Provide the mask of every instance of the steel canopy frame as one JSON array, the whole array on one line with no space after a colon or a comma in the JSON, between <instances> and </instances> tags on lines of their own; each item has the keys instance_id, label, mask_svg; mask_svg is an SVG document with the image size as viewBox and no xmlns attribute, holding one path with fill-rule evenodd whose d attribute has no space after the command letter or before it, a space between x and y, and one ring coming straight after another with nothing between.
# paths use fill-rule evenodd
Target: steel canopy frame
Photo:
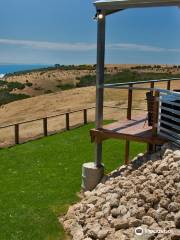
<instances>
[{"instance_id":1,"label":"steel canopy frame","mask_svg":"<svg viewBox=\"0 0 180 240\"><path fill-rule=\"evenodd\" d=\"M99 1L94 2L97 12L96 16L97 20L97 56L96 79L96 129L101 129L103 125L103 112L104 90L104 76L105 54L105 28L106 16L115 12L131 8L138 8L155 7L180 6L180 0L103 0ZM95 163L96 167L102 167L102 143L95 143Z\"/></svg>"},{"instance_id":2,"label":"steel canopy frame","mask_svg":"<svg viewBox=\"0 0 180 240\"><path fill-rule=\"evenodd\" d=\"M106 11L107 13L110 11L114 11L131 8L140 8L151 7L155 7L174 6L180 6L180 1L178 0L100 0L102 1L97 1L94 3L96 7L97 10L100 10L103 11L106 15Z\"/></svg>"}]
</instances>

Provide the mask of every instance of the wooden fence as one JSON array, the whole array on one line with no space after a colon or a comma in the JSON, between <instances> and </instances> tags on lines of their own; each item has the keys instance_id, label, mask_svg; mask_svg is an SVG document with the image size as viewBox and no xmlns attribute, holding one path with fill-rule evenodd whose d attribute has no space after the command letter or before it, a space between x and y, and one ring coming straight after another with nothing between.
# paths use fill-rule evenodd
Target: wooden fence
<instances>
[{"instance_id":1,"label":"wooden fence","mask_svg":"<svg viewBox=\"0 0 180 240\"><path fill-rule=\"evenodd\" d=\"M42 121L43 129L43 136L47 137L49 133L48 130L48 119L49 119L61 116L65 116L65 130L69 131L70 129L70 115L74 113L81 112L82 112L83 122L83 123L85 126L88 122L88 118L87 113L88 115L88 110L93 109L96 107L91 107L89 108L83 109L67 112L58 114L45 117L34 119L28 121L24 121L7 125L3 126L0 126L0 129L6 129L4 128L14 127L14 140L15 144L19 144L20 142L20 125L22 125L28 123L32 123L38 121Z\"/></svg>"}]
</instances>

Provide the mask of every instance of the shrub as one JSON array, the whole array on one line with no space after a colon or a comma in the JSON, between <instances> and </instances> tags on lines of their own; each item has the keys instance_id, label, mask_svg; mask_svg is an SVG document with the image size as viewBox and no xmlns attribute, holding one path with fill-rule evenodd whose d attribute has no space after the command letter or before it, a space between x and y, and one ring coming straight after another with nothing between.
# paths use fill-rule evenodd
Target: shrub
<instances>
[{"instance_id":1,"label":"shrub","mask_svg":"<svg viewBox=\"0 0 180 240\"><path fill-rule=\"evenodd\" d=\"M95 85L96 81L96 79L95 75L88 75L78 78L77 79L81 81L78 83L77 82L77 87L80 87L91 86Z\"/></svg>"},{"instance_id":2,"label":"shrub","mask_svg":"<svg viewBox=\"0 0 180 240\"><path fill-rule=\"evenodd\" d=\"M39 75L42 75L46 72L43 71L39 73L41 74Z\"/></svg>"},{"instance_id":3,"label":"shrub","mask_svg":"<svg viewBox=\"0 0 180 240\"><path fill-rule=\"evenodd\" d=\"M44 94L49 94L54 92L51 90L46 90L45 89Z\"/></svg>"},{"instance_id":4,"label":"shrub","mask_svg":"<svg viewBox=\"0 0 180 240\"><path fill-rule=\"evenodd\" d=\"M0 91L0 105L8 104L9 103L14 101L21 100L27 98L31 97L30 96L25 94L18 94L10 93L7 91Z\"/></svg>"},{"instance_id":5,"label":"shrub","mask_svg":"<svg viewBox=\"0 0 180 240\"><path fill-rule=\"evenodd\" d=\"M7 83L7 81L1 80L0 81L0 87L6 85Z\"/></svg>"},{"instance_id":6,"label":"shrub","mask_svg":"<svg viewBox=\"0 0 180 240\"><path fill-rule=\"evenodd\" d=\"M28 82L27 81L26 86L31 87L33 84L30 82Z\"/></svg>"},{"instance_id":7,"label":"shrub","mask_svg":"<svg viewBox=\"0 0 180 240\"><path fill-rule=\"evenodd\" d=\"M60 90L68 90L76 87L74 85L69 83L70 84L60 84L55 87L62 89Z\"/></svg>"},{"instance_id":8,"label":"shrub","mask_svg":"<svg viewBox=\"0 0 180 240\"><path fill-rule=\"evenodd\" d=\"M122 70L124 71L114 74L105 74L105 83L122 83L129 82L142 81L149 80L166 78L175 77L180 77L180 74L172 75L172 74L169 70L169 73L156 73L152 72L142 73L136 72L138 71ZM80 81L79 82L77 85L77 87L94 86L96 82L96 78L95 75L86 75L86 76L75 78Z\"/></svg>"},{"instance_id":9,"label":"shrub","mask_svg":"<svg viewBox=\"0 0 180 240\"><path fill-rule=\"evenodd\" d=\"M25 88L25 84L23 84L19 82L8 82L7 85L8 91L11 91L15 89L20 89L21 90Z\"/></svg>"},{"instance_id":10,"label":"shrub","mask_svg":"<svg viewBox=\"0 0 180 240\"><path fill-rule=\"evenodd\" d=\"M44 89L40 87L35 87L34 90L39 91Z\"/></svg>"}]
</instances>

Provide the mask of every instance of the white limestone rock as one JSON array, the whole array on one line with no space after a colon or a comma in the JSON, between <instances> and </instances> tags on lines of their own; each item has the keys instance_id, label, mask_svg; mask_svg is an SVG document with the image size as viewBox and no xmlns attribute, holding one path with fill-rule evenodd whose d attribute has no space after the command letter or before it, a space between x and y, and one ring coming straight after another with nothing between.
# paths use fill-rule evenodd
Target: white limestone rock
<instances>
[{"instance_id":1,"label":"white limestone rock","mask_svg":"<svg viewBox=\"0 0 180 240\"><path fill-rule=\"evenodd\" d=\"M147 235L145 239L168 240L180 240L180 154L180 150L170 144L165 144L159 152L147 157L151 160L149 160L142 154L137 156L129 166L123 166L104 178L103 183L101 183L91 192L84 192L84 198L81 202L70 207L66 215L62 219L65 230L72 235L73 240L130 240L135 240L135 228L140 227L144 229L156 230L169 229L173 234L160 233Z\"/></svg>"}]
</instances>

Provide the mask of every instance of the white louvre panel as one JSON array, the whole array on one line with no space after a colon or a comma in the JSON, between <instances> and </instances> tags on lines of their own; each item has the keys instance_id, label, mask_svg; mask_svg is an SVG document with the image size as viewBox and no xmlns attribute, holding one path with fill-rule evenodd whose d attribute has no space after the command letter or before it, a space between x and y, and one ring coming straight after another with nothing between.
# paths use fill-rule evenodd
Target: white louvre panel
<instances>
[{"instance_id":1,"label":"white louvre panel","mask_svg":"<svg viewBox=\"0 0 180 240\"><path fill-rule=\"evenodd\" d=\"M173 95L172 91L170 94L166 93L167 94L161 93L160 98L159 116L158 129L158 134L161 136L165 137L171 141L172 141L180 146L180 94L178 93L174 93Z\"/></svg>"}]
</instances>

